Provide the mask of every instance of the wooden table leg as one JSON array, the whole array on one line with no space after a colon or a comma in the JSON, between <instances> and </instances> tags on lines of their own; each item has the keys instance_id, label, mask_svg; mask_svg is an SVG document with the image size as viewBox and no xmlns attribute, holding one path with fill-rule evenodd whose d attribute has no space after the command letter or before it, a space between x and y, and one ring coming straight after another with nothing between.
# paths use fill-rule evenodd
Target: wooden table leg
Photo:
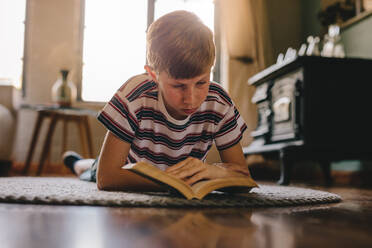
<instances>
[{"instance_id":1,"label":"wooden table leg","mask_svg":"<svg viewBox=\"0 0 372 248\"><path fill-rule=\"evenodd\" d=\"M88 117L86 116L84 116L84 120L86 135L88 147L89 154L90 158L93 158L94 157L93 150L93 146L91 132L89 121Z\"/></svg>"},{"instance_id":2,"label":"wooden table leg","mask_svg":"<svg viewBox=\"0 0 372 248\"><path fill-rule=\"evenodd\" d=\"M50 150L51 142L52 138L55 128L58 119L58 115L54 114L52 114L50 123L46 138L43 148L41 156L40 161L37 172L37 175L40 175L42 171L45 160Z\"/></svg>"},{"instance_id":3,"label":"wooden table leg","mask_svg":"<svg viewBox=\"0 0 372 248\"><path fill-rule=\"evenodd\" d=\"M38 112L37 119L35 124L31 141L28 152L23 172L24 175L28 174L30 165L31 163L36 144L38 139L40 130L44 119L44 116L42 112Z\"/></svg>"},{"instance_id":4,"label":"wooden table leg","mask_svg":"<svg viewBox=\"0 0 372 248\"><path fill-rule=\"evenodd\" d=\"M80 138L80 142L83 154L83 157L88 158L89 158L88 150L87 146L88 147L86 140L87 140L85 129L84 121L83 117L79 117L77 120L77 124L79 129Z\"/></svg>"},{"instance_id":5,"label":"wooden table leg","mask_svg":"<svg viewBox=\"0 0 372 248\"><path fill-rule=\"evenodd\" d=\"M67 127L68 122L68 118L63 118L63 125L62 142L62 151L61 155L67 150L67 146L68 130L68 125Z\"/></svg>"}]
</instances>

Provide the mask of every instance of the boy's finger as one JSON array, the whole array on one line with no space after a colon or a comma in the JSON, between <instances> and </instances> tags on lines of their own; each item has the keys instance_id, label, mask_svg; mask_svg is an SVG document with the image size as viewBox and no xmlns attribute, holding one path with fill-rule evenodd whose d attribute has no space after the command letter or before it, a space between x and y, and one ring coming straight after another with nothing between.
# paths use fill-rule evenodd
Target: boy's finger
<instances>
[{"instance_id":1,"label":"boy's finger","mask_svg":"<svg viewBox=\"0 0 372 248\"><path fill-rule=\"evenodd\" d=\"M198 173L194 175L188 179L186 181L187 184L191 185L203 179L205 179L205 175L204 174L206 173L201 172L199 173Z\"/></svg>"},{"instance_id":2,"label":"boy's finger","mask_svg":"<svg viewBox=\"0 0 372 248\"><path fill-rule=\"evenodd\" d=\"M177 176L178 178L179 174L183 173L182 174L182 175L186 173L187 175L187 171L189 171L193 169L192 164L191 166L188 162L188 164L185 164L181 167L177 169L171 171L167 171L167 173L172 174L170 175Z\"/></svg>"},{"instance_id":3,"label":"boy's finger","mask_svg":"<svg viewBox=\"0 0 372 248\"><path fill-rule=\"evenodd\" d=\"M185 160L183 161L182 161L174 165L171 165L173 166L167 168L166 171L167 172L172 172L177 170L181 168L186 164Z\"/></svg>"},{"instance_id":4,"label":"boy's finger","mask_svg":"<svg viewBox=\"0 0 372 248\"><path fill-rule=\"evenodd\" d=\"M183 168L178 171L170 172L170 174L178 178L182 179L190 177L198 173L203 170L203 168L196 166L193 167Z\"/></svg>"},{"instance_id":5,"label":"boy's finger","mask_svg":"<svg viewBox=\"0 0 372 248\"><path fill-rule=\"evenodd\" d=\"M168 172L171 172L181 168L187 164L189 163L190 159L188 158L170 167L169 167L164 171Z\"/></svg>"},{"instance_id":6,"label":"boy's finger","mask_svg":"<svg viewBox=\"0 0 372 248\"><path fill-rule=\"evenodd\" d=\"M202 170L204 163L203 163L199 160L192 158L188 159L187 159L179 163L183 163L179 166L177 164L177 167L171 170L165 171L167 172L174 175L180 173L184 171L189 171L190 169L197 168L193 170Z\"/></svg>"}]
</instances>

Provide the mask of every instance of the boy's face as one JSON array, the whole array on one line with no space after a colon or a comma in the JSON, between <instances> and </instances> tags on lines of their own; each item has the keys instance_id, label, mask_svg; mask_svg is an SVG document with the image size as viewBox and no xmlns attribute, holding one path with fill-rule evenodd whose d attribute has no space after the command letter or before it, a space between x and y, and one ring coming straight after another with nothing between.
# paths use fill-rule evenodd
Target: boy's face
<instances>
[{"instance_id":1,"label":"boy's face","mask_svg":"<svg viewBox=\"0 0 372 248\"><path fill-rule=\"evenodd\" d=\"M169 114L174 118L180 120L184 119L188 116L197 111L206 98L209 90L210 80L210 69L207 72L199 76L189 79L175 79L171 77L165 72L161 72L160 74L155 74L152 70L150 74L152 77L158 84L158 86L161 91L165 106ZM146 68L148 72L150 71Z\"/></svg>"}]
</instances>

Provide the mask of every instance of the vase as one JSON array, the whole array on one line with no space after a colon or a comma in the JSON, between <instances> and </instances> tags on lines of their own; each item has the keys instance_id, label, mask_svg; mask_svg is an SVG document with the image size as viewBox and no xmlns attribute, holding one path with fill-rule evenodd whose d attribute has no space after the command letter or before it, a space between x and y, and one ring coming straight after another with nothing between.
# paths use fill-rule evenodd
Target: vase
<instances>
[{"instance_id":1,"label":"vase","mask_svg":"<svg viewBox=\"0 0 372 248\"><path fill-rule=\"evenodd\" d=\"M60 75L56 82L54 84L52 88L52 99L54 103L61 107L71 107L72 105L76 100L77 94L77 90L75 84L68 80L68 76L69 72L68 70L60 70Z\"/></svg>"}]
</instances>

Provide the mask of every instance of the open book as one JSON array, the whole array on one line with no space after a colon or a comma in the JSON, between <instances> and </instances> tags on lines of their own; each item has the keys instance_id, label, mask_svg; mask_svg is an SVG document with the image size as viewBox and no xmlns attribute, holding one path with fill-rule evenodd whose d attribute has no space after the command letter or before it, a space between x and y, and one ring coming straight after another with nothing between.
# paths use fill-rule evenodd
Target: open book
<instances>
[{"instance_id":1,"label":"open book","mask_svg":"<svg viewBox=\"0 0 372 248\"><path fill-rule=\"evenodd\" d=\"M191 186L186 183L182 180L172 176L156 167L145 162L139 162L137 163L124 165L122 168L128 171L133 172L156 183L169 188L172 190L182 194L185 198L190 199L196 198L197 199L202 199L206 195L211 192L217 190L226 192L230 192L239 193L248 192L254 187L259 187L256 183L252 178L248 177L240 177L222 178L207 180L200 181L196 183Z\"/></svg>"}]
</instances>

